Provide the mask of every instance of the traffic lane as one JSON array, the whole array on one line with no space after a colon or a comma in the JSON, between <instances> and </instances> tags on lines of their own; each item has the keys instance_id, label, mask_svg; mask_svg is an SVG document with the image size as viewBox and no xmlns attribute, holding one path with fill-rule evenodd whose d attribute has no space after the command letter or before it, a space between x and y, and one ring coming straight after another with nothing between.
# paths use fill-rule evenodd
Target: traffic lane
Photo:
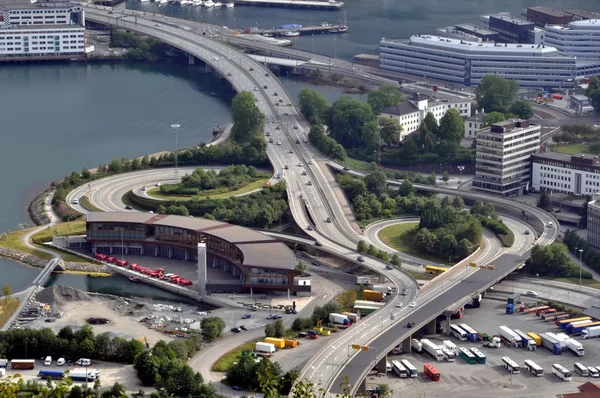
<instances>
[{"instance_id":1,"label":"traffic lane","mask_svg":"<svg viewBox=\"0 0 600 398\"><path fill-rule=\"evenodd\" d=\"M551 300L577 306L583 308L588 308L592 306L598 306L600 303L599 299L583 292L562 289L554 286L547 286L510 280L506 280L494 286L494 291L497 293L501 292L509 294L518 293L529 297L533 300L538 299ZM538 296L530 296L526 293L532 291L536 292ZM580 286L573 285L572 289L576 289Z\"/></svg>"},{"instance_id":2,"label":"traffic lane","mask_svg":"<svg viewBox=\"0 0 600 398\"><path fill-rule=\"evenodd\" d=\"M377 348L378 355L385 353L411 335L415 330L407 328L407 322L414 322L418 326L424 326L426 322L436 317L446 309L449 303L454 303L478 291L482 291L485 286L497 280L497 273L482 270L469 274L470 276L456 285L451 289L444 292L435 298L424 303L419 303L418 307L406 317L399 319L393 327L389 328L374 341L370 342L369 345ZM365 368L364 363L374 359L374 352L361 351L349 360L346 366L340 371L330 389L331 393L343 393L339 386L343 381L343 375L347 375L349 380L354 380L356 386L361 381ZM501 272L505 273L525 261L526 257L511 255L504 255L492 265Z\"/></svg>"}]
</instances>

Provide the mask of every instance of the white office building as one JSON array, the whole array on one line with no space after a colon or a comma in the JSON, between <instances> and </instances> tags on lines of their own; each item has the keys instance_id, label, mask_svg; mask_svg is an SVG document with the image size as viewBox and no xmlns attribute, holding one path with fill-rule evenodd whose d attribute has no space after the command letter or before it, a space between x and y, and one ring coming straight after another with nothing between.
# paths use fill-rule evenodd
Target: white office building
<instances>
[{"instance_id":1,"label":"white office building","mask_svg":"<svg viewBox=\"0 0 600 398\"><path fill-rule=\"evenodd\" d=\"M545 190L572 195L585 196L600 192L600 160L599 156L580 154L582 155L573 155L554 152L545 152L536 154L532 158L532 188L537 192Z\"/></svg>"},{"instance_id":2,"label":"white office building","mask_svg":"<svg viewBox=\"0 0 600 398\"><path fill-rule=\"evenodd\" d=\"M595 248L600 249L600 200L593 198L594 200L588 202L587 213L587 243Z\"/></svg>"},{"instance_id":3,"label":"white office building","mask_svg":"<svg viewBox=\"0 0 600 398\"><path fill-rule=\"evenodd\" d=\"M0 61L9 61L43 59L66 59L77 58L85 56L85 25L84 13L79 5L66 3L52 2L45 2L41 3L16 3L0 5Z\"/></svg>"},{"instance_id":4,"label":"white office building","mask_svg":"<svg viewBox=\"0 0 600 398\"><path fill-rule=\"evenodd\" d=\"M417 130L428 113L432 113L438 123L448 110L452 108L456 109L463 118L471 115L471 102L469 99L451 98L435 98L429 95L418 93L414 93L410 99L401 103L382 109L379 118L395 118L403 128L398 141L402 141L408 135Z\"/></svg>"},{"instance_id":5,"label":"white office building","mask_svg":"<svg viewBox=\"0 0 600 398\"><path fill-rule=\"evenodd\" d=\"M531 178L531 155L539 150L541 129L539 125L532 124L529 120L514 119L493 124L488 128L481 130L477 133L476 148L476 175L473 181L473 187L478 190L502 195L506 197L522 195L529 186Z\"/></svg>"},{"instance_id":6,"label":"white office building","mask_svg":"<svg viewBox=\"0 0 600 398\"><path fill-rule=\"evenodd\" d=\"M474 114L464 119L465 131L464 138L472 140L476 138L478 132L484 128L484 123L483 119L485 115L483 108L480 113L477 109Z\"/></svg>"},{"instance_id":7,"label":"white office building","mask_svg":"<svg viewBox=\"0 0 600 398\"><path fill-rule=\"evenodd\" d=\"M576 73L576 77L591 76L600 74L600 19L590 19L588 20L574 21L565 26L560 25L546 26L545 31L545 44L555 47L562 53L577 57Z\"/></svg>"},{"instance_id":8,"label":"white office building","mask_svg":"<svg viewBox=\"0 0 600 398\"><path fill-rule=\"evenodd\" d=\"M515 80L521 87L551 88L564 87L566 82L575 78L576 58L560 53L556 48L542 45L518 44L478 43L436 36L418 35L406 40L398 40L382 39L380 43L380 65L382 69L408 73L470 86L479 84L483 77L489 75L499 75L507 79Z\"/></svg>"}]
</instances>

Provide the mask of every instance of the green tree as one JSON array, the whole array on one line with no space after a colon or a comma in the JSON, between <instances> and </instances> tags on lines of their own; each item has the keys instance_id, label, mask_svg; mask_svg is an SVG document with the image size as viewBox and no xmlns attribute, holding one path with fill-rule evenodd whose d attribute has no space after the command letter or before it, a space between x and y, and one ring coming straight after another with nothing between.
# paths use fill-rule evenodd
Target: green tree
<instances>
[{"instance_id":1,"label":"green tree","mask_svg":"<svg viewBox=\"0 0 600 398\"><path fill-rule=\"evenodd\" d=\"M304 275L306 271L307 266L306 265L304 262L305 261L300 260L297 264L295 268L295 274L298 275Z\"/></svg>"},{"instance_id":2,"label":"green tree","mask_svg":"<svg viewBox=\"0 0 600 398\"><path fill-rule=\"evenodd\" d=\"M442 180L447 183L448 183L448 182L450 178L450 177L449 173L445 170L442 175Z\"/></svg>"},{"instance_id":3,"label":"green tree","mask_svg":"<svg viewBox=\"0 0 600 398\"><path fill-rule=\"evenodd\" d=\"M234 140L238 142L245 142L250 140L253 135L261 134L264 129L264 116L256 104L254 96L251 92L246 91L242 91L233 99L231 109L232 117L234 124L231 133Z\"/></svg>"},{"instance_id":4,"label":"green tree","mask_svg":"<svg viewBox=\"0 0 600 398\"><path fill-rule=\"evenodd\" d=\"M12 294L12 289L10 285L9 284L5 284L3 287L3 296L5 297L5 301L9 301L8 300Z\"/></svg>"},{"instance_id":5,"label":"green tree","mask_svg":"<svg viewBox=\"0 0 600 398\"><path fill-rule=\"evenodd\" d=\"M431 175L428 176L427 179L428 184L433 185L435 185L437 177L434 171L433 173L432 171Z\"/></svg>"},{"instance_id":6,"label":"green tree","mask_svg":"<svg viewBox=\"0 0 600 398\"><path fill-rule=\"evenodd\" d=\"M394 266L401 267L402 263L402 262L398 254L396 253L395 252L392 256L390 261Z\"/></svg>"},{"instance_id":7,"label":"green tree","mask_svg":"<svg viewBox=\"0 0 600 398\"><path fill-rule=\"evenodd\" d=\"M278 338L283 338L285 335L285 327L282 320L280 319L279 319L274 322L274 329L275 333L274 336Z\"/></svg>"},{"instance_id":8,"label":"green tree","mask_svg":"<svg viewBox=\"0 0 600 398\"><path fill-rule=\"evenodd\" d=\"M378 115L380 114L382 109L388 107L392 106L401 102L402 100L402 95L399 89L393 86L389 85L382 85L376 90L369 92L367 102L372 110L373 114Z\"/></svg>"},{"instance_id":9,"label":"green tree","mask_svg":"<svg viewBox=\"0 0 600 398\"><path fill-rule=\"evenodd\" d=\"M352 308L354 305L354 303L357 299L357 292L354 290L345 290L345 291L341 293L337 300L342 307L347 308Z\"/></svg>"},{"instance_id":10,"label":"green tree","mask_svg":"<svg viewBox=\"0 0 600 398\"><path fill-rule=\"evenodd\" d=\"M364 240L359 240L359 241L357 245L357 251L360 253L365 253L367 249L367 245Z\"/></svg>"},{"instance_id":11,"label":"green tree","mask_svg":"<svg viewBox=\"0 0 600 398\"><path fill-rule=\"evenodd\" d=\"M311 124L320 124L326 121L330 106L326 98L319 92L315 90L305 88L301 90L298 96L300 111Z\"/></svg>"},{"instance_id":12,"label":"green tree","mask_svg":"<svg viewBox=\"0 0 600 398\"><path fill-rule=\"evenodd\" d=\"M600 80L595 76L591 78L587 88L586 87L585 95L589 97L591 96L591 93L599 89L600 89Z\"/></svg>"},{"instance_id":13,"label":"green tree","mask_svg":"<svg viewBox=\"0 0 600 398\"><path fill-rule=\"evenodd\" d=\"M108 171L112 173L118 173L122 172L122 166L120 161L115 159L110 162L108 166Z\"/></svg>"},{"instance_id":14,"label":"green tree","mask_svg":"<svg viewBox=\"0 0 600 398\"><path fill-rule=\"evenodd\" d=\"M333 103L330 119L328 125L331 131L331 136L346 148L355 148L363 145L363 138L362 129L365 124L376 119L368 105L356 99L348 97L343 97Z\"/></svg>"},{"instance_id":15,"label":"green tree","mask_svg":"<svg viewBox=\"0 0 600 398\"><path fill-rule=\"evenodd\" d=\"M440 120L439 131L439 136L440 140L444 140L459 143L464 137L465 130L464 125L464 121L461 116L459 112L454 108L450 108L446 113Z\"/></svg>"},{"instance_id":16,"label":"green tree","mask_svg":"<svg viewBox=\"0 0 600 398\"><path fill-rule=\"evenodd\" d=\"M550 192L545 190L540 193L540 194L538 198L537 207L547 211L552 211L553 209L550 193Z\"/></svg>"},{"instance_id":17,"label":"green tree","mask_svg":"<svg viewBox=\"0 0 600 398\"><path fill-rule=\"evenodd\" d=\"M434 115L430 112L428 112L421 124L417 133L417 140L420 147L422 151L426 152L430 152L434 148L437 143L438 131L439 128L436 120Z\"/></svg>"},{"instance_id":18,"label":"green tree","mask_svg":"<svg viewBox=\"0 0 600 398\"><path fill-rule=\"evenodd\" d=\"M392 145L397 144L400 140L400 136L404 129L400 124L397 119L393 118L385 118L383 117L378 120L380 128L380 131L379 131L381 139L386 145Z\"/></svg>"},{"instance_id":19,"label":"green tree","mask_svg":"<svg viewBox=\"0 0 600 398\"><path fill-rule=\"evenodd\" d=\"M225 322L221 318L217 317L204 317L201 321L202 334L204 338L207 342L211 342L220 336L224 330L226 326Z\"/></svg>"},{"instance_id":20,"label":"green tree","mask_svg":"<svg viewBox=\"0 0 600 398\"><path fill-rule=\"evenodd\" d=\"M368 191L373 193L378 196L385 192L387 188L387 177L385 173L379 169L377 169L372 171L364 177L364 181L366 185Z\"/></svg>"},{"instance_id":21,"label":"green tree","mask_svg":"<svg viewBox=\"0 0 600 398\"><path fill-rule=\"evenodd\" d=\"M275 337L276 335L276 331L274 323L268 323L265 327L265 336L268 337Z\"/></svg>"},{"instance_id":22,"label":"green tree","mask_svg":"<svg viewBox=\"0 0 600 398\"><path fill-rule=\"evenodd\" d=\"M515 80L508 80L498 75L487 75L482 78L481 82L476 89L476 99L479 109L485 109L486 112L493 112L495 111L505 113L514 100L519 88Z\"/></svg>"},{"instance_id":23,"label":"green tree","mask_svg":"<svg viewBox=\"0 0 600 398\"><path fill-rule=\"evenodd\" d=\"M590 100L590 102L594 109L596 113L600 113L600 89L596 89L596 90L591 91L588 97Z\"/></svg>"},{"instance_id":24,"label":"green tree","mask_svg":"<svg viewBox=\"0 0 600 398\"><path fill-rule=\"evenodd\" d=\"M519 99L514 102L510 107L508 111L513 114L522 119L531 119L534 115L533 109L531 104L532 103L526 100Z\"/></svg>"},{"instance_id":25,"label":"green tree","mask_svg":"<svg viewBox=\"0 0 600 398\"><path fill-rule=\"evenodd\" d=\"M368 151L374 151L379 149L380 143L380 135L377 120L372 120L367 122L362 126L361 131L362 143L362 147Z\"/></svg>"},{"instance_id":26,"label":"green tree","mask_svg":"<svg viewBox=\"0 0 600 398\"><path fill-rule=\"evenodd\" d=\"M507 118L505 114L500 112L495 111L493 112L486 112L483 117L483 120L484 126L489 126L496 123L506 120Z\"/></svg>"},{"instance_id":27,"label":"green tree","mask_svg":"<svg viewBox=\"0 0 600 398\"><path fill-rule=\"evenodd\" d=\"M154 385L157 379L158 371L158 366L156 358L150 351L146 351L142 353L135 359L134 368L136 371L137 376L144 386L149 386Z\"/></svg>"}]
</instances>

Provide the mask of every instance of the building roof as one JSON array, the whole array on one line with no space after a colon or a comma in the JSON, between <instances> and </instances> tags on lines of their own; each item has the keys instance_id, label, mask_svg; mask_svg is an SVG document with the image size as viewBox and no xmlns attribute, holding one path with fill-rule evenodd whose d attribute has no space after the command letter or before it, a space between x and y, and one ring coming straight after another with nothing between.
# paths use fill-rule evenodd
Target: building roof
<instances>
[{"instance_id":1,"label":"building roof","mask_svg":"<svg viewBox=\"0 0 600 398\"><path fill-rule=\"evenodd\" d=\"M463 29L473 34L488 36L497 35L498 33L494 31L477 26L470 24L456 24L455 27Z\"/></svg>"},{"instance_id":2,"label":"building roof","mask_svg":"<svg viewBox=\"0 0 600 398\"><path fill-rule=\"evenodd\" d=\"M568 16L570 15L568 14L563 11L551 8L552 7L542 6L537 6L533 7L528 7L527 10L532 10L549 15L557 17L561 17Z\"/></svg>"},{"instance_id":3,"label":"building roof","mask_svg":"<svg viewBox=\"0 0 600 398\"><path fill-rule=\"evenodd\" d=\"M565 10L565 13L584 19L599 19L600 17L600 13L592 12L580 9L575 9L573 10Z\"/></svg>"},{"instance_id":4,"label":"building roof","mask_svg":"<svg viewBox=\"0 0 600 398\"><path fill-rule=\"evenodd\" d=\"M568 154L550 151L546 152L542 152L533 156L537 157L552 160L567 162L571 160L572 155Z\"/></svg>"},{"instance_id":5,"label":"building roof","mask_svg":"<svg viewBox=\"0 0 600 398\"><path fill-rule=\"evenodd\" d=\"M234 244L240 249L244 257L243 266L252 266L283 269L295 269L295 257L289 248L284 244L273 238L255 230L218 221L198 218L170 215L130 212L91 212L86 215L87 222L94 222L136 223L176 227L204 233L214 236Z\"/></svg>"},{"instance_id":6,"label":"building roof","mask_svg":"<svg viewBox=\"0 0 600 398\"><path fill-rule=\"evenodd\" d=\"M474 114L463 119L466 121L482 121L485 114L483 111L481 112L476 111Z\"/></svg>"},{"instance_id":7,"label":"building roof","mask_svg":"<svg viewBox=\"0 0 600 398\"><path fill-rule=\"evenodd\" d=\"M418 112L419 109L412 102L408 101L405 101L398 104L382 109L381 113L396 115L400 116Z\"/></svg>"},{"instance_id":8,"label":"building roof","mask_svg":"<svg viewBox=\"0 0 600 398\"><path fill-rule=\"evenodd\" d=\"M589 381L579 386L578 385L579 392L571 393L564 393L560 395L564 398L600 398L600 386Z\"/></svg>"},{"instance_id":9,"label":"building roof","mask_svg":"<svg viewBox=\"0 0 600 398\"><path fill-rule=\"evenodd\" d=\"M592 306L582 311L582 313L583 315L592 317L592 318L596 319L600 319L600 307L596 306Z\"/></svg>"},{"instance_id":10,"label":"building roof","mask_svg":"<svg viewBox=\"0 0 600 398\"><path fill-rule=\"evenodd\" d=\"M578 94L573 94L575 95L571 95L572 98L577 100L580 101L587 101L590 99L587 96Z\"/></svg>"},{"instance_id":11,"label":"building roof","mask_svg":"<svg viewBox=\"0 0 600 398\"><path fill-rule=\"evenodd\" d=\"M518 25L533 25L533 22L527 21L527 20L512 16L513 15L495 14L494 14L489 16L490 19L494 18L513 23L513 24Z\"/></svg>"}]
</instances>

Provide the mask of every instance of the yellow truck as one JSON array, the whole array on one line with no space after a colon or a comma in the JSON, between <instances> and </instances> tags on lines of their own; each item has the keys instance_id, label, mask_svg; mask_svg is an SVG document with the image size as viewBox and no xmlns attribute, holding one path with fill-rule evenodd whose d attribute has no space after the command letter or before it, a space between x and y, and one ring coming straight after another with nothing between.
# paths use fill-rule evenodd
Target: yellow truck
<instances>
[{"instance_id":1,"label":"yellow truck","mask_svg":"<svg viewBox=\"0 0 600 398\"><path fill-rule=\"evenodd\" d=\"M265 339L265 343L269 343L274 345L276 348L280 349L285 347L285 340L281 338L276 338L268 337L266 338Z\"/></svg>"}]
</instances>

